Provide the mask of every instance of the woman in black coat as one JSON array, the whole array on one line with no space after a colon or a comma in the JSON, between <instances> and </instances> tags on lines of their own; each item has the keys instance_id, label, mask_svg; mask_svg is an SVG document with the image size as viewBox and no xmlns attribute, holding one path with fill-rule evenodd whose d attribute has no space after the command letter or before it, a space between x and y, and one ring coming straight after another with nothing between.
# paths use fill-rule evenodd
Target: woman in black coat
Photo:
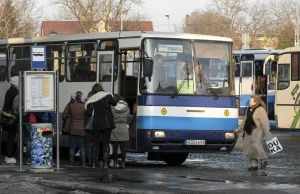
<instances>
[{"instance_id":1,"label":"woman in black coat","mask_svg":"<svg viewBox=\"0 0 300 194\"><path fill-rule=\"evenodd\" d=\"M102 86L98 84L95 84L92 89L93 91L97 92L89 98L89 100L85 103L85 107L88 117L92 115L94 110L93 130L92 137L93 141L92 156L92 167L94 168L96 167L97 157L99 145L102 138L103 167L108 169L108 149L111 133L115 127L113 115L111 108L111 106L116 106L117 104L113 97L111 93L104 92Z\"/></svg>"}]
</instances>

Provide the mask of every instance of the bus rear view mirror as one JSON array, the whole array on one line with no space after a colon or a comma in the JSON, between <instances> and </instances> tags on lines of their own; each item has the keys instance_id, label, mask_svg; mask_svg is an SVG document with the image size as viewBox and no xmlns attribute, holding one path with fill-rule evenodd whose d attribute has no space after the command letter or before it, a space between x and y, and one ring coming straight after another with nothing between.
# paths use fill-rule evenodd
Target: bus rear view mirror
<instances>
[{"instance_id":1,"label":"bus rear view mirror","mask_svg":"<svg viewBox=\"0 0 300 194\"><path fill-rule=\"evenodd\" d=\"M143 75L144 77L148 77L150 79L152 77L153 71L153 66L154 62L152 58L145 58L143 61Z\"/></svg>"}]
</instances>

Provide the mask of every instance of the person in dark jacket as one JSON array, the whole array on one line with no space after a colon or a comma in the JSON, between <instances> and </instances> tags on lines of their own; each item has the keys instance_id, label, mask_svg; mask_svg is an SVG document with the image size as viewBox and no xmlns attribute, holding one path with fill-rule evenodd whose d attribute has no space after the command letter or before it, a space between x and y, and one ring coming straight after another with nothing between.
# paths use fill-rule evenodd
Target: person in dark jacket
<instances>
[{"instance_id":1,"label":"person in dark jacket","mask_svg":"<svg viewBox=\"0 0 300 194\"><path fill-rule=\"evenodd\" d=\"M63 119L66 119L68 115L70 115L71 125L71 129L69 133L69 141L70 147L69 151L70 161L70 166L73 166L74 164L75 151L76 145L78 145L80 152L82 166L85 167L85 161L86 157L85 152L85 147L84 143L85 137L84 123L85 109L84 105L82 101L82 95L83 95L81 91L79 91L72 95L71 100L66 106L62 115Z\"/></svg>"},{"instance_id":2,"label":"person in dark jacket","mask_svg":"<svg viewBox=\"0 0 300 194\"><path fill-rule=\"evenodd\" d=\"M112 142L113 146L113 160L114 158L113 164L113 168L117 168L118 164L117 162L118 156L118 148L120 145L121 155L121 161L120 168L125 168L125 159L126 155L125 146L125 142L129 140L129 134L127 122L127 118L130 113L130 110L127 104L128 103L124 101L122 96L116 94L115 93L114 98L117 103L116 107L112 107L112 111L114 116L114 120L116 127L112 132L110 140Z\"/></svg>"},{"instance_id":3,"label":"person in dark jacket","mask_svg":"<svg viewBox=\"0 0 300 194\"><path fill-rule=\"evenodd\" d=\"M14 157L13 145L16 137L18 127L17 126L17 122L15 122L12 126L8 127L9 126L5 126L3 129L7 132L7 136L6 151L5 162L10 164L14 164L16 163L16 159ZM5 95L5 100L3 108L4 111L9 112L13 112L13 102L15 98L18 94L19 77L17 76L15 76L10 78L10 82L11 86L7 91Z\"/></svg>"},{"instance_id":4,"label":"person in dark jacket","mask_svg":"<svg viewBox=\"0 0 300 194\"><path fill-rule=\"evenodd\" d=\"M92 95L89 99L85 104L85 107L87 111L88 116L92 116L94 111L93 130L92 137L93 141L92 156L92 167L95 168L96 164L99 146L102 136L102 143L103 163L103 167L108 169L108 150L111 133L115 127L113 115L111 108L111 106L116 106L117 104L113 97L111 93L104 92L102 87L99 83L93 86L93 90L97 92L96 94Z\"/></svg>"}]
</instances>

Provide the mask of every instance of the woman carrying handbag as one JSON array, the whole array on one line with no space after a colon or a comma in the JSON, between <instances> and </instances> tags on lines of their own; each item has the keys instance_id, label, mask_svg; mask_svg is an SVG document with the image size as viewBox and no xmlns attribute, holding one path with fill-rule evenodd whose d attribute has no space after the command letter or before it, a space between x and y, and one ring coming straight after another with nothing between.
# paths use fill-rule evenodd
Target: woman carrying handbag
<instances>
[{"instance_id":1,"label":"woman carrying handbag","mask_svg":"<svg viewBox=\"0 0 300 194\"><path fill-rule=\"evenodd\" d=\"M85 103L85 107L87 111L87 114L90 118L93 114L93 120L92 124L93 128L92 133L93 144L92 153L92 167L95 169L98 156L98 151L100 142L102 139L103 168L108 168L108 149L111 133L115 127L113 115L111 108L111 106L116 106L117 104L113 97L111 93L104 92L102 86L99 84L95 84L92 89L96 93L90 97L89 100Z\"/></svg>"},{"instance_id":2,"label":"woman carrying handbag","mask_svg":"<svg viewBox=\"0 0 300 194\"><path fill-rule=\"evenodd\" d=\"M80 152L82 166L85 167L85 147L84 142L85 138L84 123L85 110L84 105L82 101L82 95L83 95L81 91L79 91L72 95L71 100L66 106L63 113L63 120L70 119L69 136L69 152L70 166L74 166L74 161L76 145L78 145Z\"/></svg>"}]
</instances>

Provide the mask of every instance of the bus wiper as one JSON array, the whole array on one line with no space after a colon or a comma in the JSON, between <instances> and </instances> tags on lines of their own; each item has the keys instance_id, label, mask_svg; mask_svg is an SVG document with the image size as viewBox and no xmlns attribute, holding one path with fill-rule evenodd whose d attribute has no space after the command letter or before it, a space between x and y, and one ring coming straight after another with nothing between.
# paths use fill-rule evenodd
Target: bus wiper
<instances>
[{"instance_id":1,"label":"bus wiper","mask_svg":"<svg viewBox=\"0 0 300 194\"><path fill-rule=\"evenodd\" d=\"M186 75L184 79L181 83L177 90L175 92L171 97L172 98L176 97L178 95L185 83L187 80L187 87L189 87L189 77L190 73L189 71L187 61L186 63Z\"/></svg>"},{"instance_id":2,"label":"bus wiper","mask_svg":"<svg viewBox=\"0 0 300 194\"><path fill-rule=\"evenodd\" d=\"M204 83L210 87L212 92L213 92L215 98L218 99L219 99L219 97L217 93L210 83L202 73L200 75L200 82L201 84L203 80L204 82ZM202 89L202 84L201 87Z\"/></svg>"}]
</instances>

